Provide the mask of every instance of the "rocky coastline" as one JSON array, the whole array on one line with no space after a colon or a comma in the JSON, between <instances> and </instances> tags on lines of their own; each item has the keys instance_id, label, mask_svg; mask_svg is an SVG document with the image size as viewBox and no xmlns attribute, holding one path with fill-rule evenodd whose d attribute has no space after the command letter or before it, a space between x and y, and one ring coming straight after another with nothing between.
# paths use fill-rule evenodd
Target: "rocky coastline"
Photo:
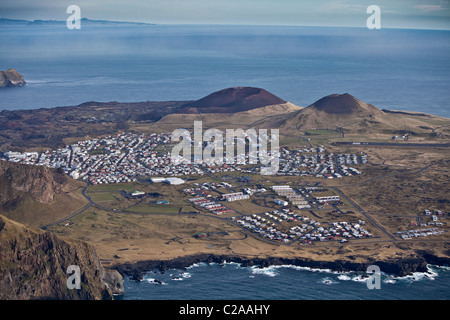
<instances>
[{"instance_id":1,"label":"rocky coastline","mask_svg":"<svg viewBox=\"0 0 450 320\"><path fill-rule=\"evenodd\" d=\"M369 265L377 265L383 273L390 274L396 276L403 276L410 275L415 272L426 272L429 264L442 266L446 265L450 265L450 258L444 257L440 257L424 252L419 252L417 256L405 259L401 259L385 261L377 261L353 262L349 260L320 261L302 258L262 257L250 257L208 254L199 254L181 257L170 260L153 260L141 261L134 263L125 263L114 267L123 277L127 277L133 280L138 281L142 280L144 273L154 270L158 270L164 272L169 269L179 269L183 270L197 263L217 263L232 262L237 263L244 267L256 266L262 268L271 266L288 265L318 269L325 269L337 272L366 272Z\"/></svg>"}]
</instances>

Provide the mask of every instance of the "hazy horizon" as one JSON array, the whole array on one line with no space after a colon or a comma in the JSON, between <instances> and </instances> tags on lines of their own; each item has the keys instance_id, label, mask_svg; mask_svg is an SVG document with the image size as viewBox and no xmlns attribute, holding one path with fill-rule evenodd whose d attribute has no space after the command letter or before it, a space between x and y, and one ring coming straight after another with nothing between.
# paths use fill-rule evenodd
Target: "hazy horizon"
<instances>
[{"instance_id":1,"label":"hazy horizon","mask_svg":"<svg viewBox=\"0 0 450 320\"><path fill-rule=\"evenodd\" d=\"M234 24L214 23L203 23L199 22L195 23L175 23L177 22L169 23L157 23L136 21L122 20L113 20L101 19L89 17L82 17L81 20L85 19L92 21L99 21L119 23L139 24L153 26L221 26L237 27L241 26L248 27L299 27L299 28L303 27L308 28L308 27L321 28L347 28L366 29L366 26L344 26L322 25L299 25L277 24L248 24L238 23ZM412 27L392 26L390 27L383 27L383 29L425 30L446 31L450 31L450 28L440 28ZM32 22L36 21L53 22L57 22L66 23L66 20L42 19L27 19L0 17L2 19Z\"/></svg>"},{"instance_id":2,"label":"hazy horizon","mask_svg":"<svg viewBox=\"0 0 450 320\"><path fill-rule=\"evenodd\" d=\"M257 2L250 0L226 0L218 1L196 0L154 0L150 1L136 0L131 0L124 3L116 0L110 1L98 0L94 2L86 0L71 1L65 0L56 2L52 0L43 0L38 2L30 0L17 0L17 1L0 3L0 11L3 17L9 19L38 20L52 20L65 21L69 16L66 11L68 6L74 4L79 6L81 10L81 17L96 20L120 21L166 25L234 25L302 26L347 27L365 27L367 19L370 15L366 11L370 5L375 4L381 8L381 28L421 29L450 30L450 0L399 0L395 1L379 0L375 3L367 0L323 0L319 1L307 0L303 1L291 0L283 0L275 2L267 0L261 0Z\"/></svg>"}]
</instances>

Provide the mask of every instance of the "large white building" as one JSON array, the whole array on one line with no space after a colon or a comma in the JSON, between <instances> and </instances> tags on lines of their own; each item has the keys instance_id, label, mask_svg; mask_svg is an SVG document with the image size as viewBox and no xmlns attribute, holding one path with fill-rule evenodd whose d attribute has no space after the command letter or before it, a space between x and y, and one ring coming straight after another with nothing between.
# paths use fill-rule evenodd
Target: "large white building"
<instances>
[{"instance_id":1,"label":"large white building","mask_svg":"<svg viewBox=\"0 0 450 320\"><path fill-rule=\"evenodd\" d=\"M287 206L288 204L288 202L280 199L275 199L275 203L283 206Z\"/></svg>"},{"instance_id":2,"label":"large white building","mask_svg":"<svg viewBox=\"0 0 450 320\"><path fill-rule=\"evenodd\" d=\"M239 192L235 193L225 194L222 195L222 199L230 202L231 201L235 201L248 199L251 197L247 194L242 193L244 192Z\"/></svg>"},{"instance_id":3,"label":"large white building","mask_svg":"<svg viewBox=\"0 0 450 320\"><path fill-rule=\"evenodd\" d=\"M166 178L164 177L153 177L155 178L151 178L151 182L154 183L160 183L164 182L169 184L172 185L180 185L185 183L185 181L179 178L173 177Z\"/></svg>"},{"instance_id":4,"label":"large white building","mask_svg":"<svg viewBox=\"0 0 450 320\"><path fill-rule=\"evenodd\" d=\"M180 185L185 183L185 181L179 178L166 178L165 182L171 185Z\"/></svg>"}]
</instances>

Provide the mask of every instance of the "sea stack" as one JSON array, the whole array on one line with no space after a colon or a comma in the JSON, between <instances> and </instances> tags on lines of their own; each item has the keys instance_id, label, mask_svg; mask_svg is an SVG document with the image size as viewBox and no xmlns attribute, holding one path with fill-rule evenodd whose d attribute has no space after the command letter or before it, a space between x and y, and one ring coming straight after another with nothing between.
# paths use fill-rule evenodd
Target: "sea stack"
<instances>
[{"instance_id":1,"label":"sea stack","mask_svg":"<svg viewBox=\"0 0 450 320\"><path fill-rule=\"evenodd\" d=\"M6 71L0 71L0 88L13 87L22 86L26 84L26 82L21 74L14 69L12 68L11 68Z\"/></svg>"}]
</instances>

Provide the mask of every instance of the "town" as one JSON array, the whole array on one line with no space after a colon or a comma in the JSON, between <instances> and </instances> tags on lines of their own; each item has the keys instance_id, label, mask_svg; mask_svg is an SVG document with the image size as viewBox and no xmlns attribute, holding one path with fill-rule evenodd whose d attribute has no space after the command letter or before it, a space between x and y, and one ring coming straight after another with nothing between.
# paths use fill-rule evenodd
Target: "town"
<instances>
[{"instance_id":1,"label":"town","mask_svg":"<svg viewBox=\"0 0 450 320\"><path fill-rule=\"evenodd\" d=\"M92 187L108 184L154 185L162 183L175 187L186 184L190 186L180 190L186 195L182 201L188 203L190 213L211 215L243 229L261 240L283 244L311 244L319 242L329 242L345 243L352 239L379 238L382 234L369 231L375 225L373 220L366 224L367 215L341 192L334 187L327 187L318 181L312 184L292 183L289 177L309 177L323 179L338 179L346 176L361 175L361 168L369 162L365 153L329 153L324 146L304 146L293 149L281 147L275 156L279 156L277 176L286 178L286 182L268 180L252 181L252 177L260 174L262 164L252 164L249 153L235 155L233 159L219 165L206 159L198 163L184 162L173 163L171 154L174 144L170 133L150 134L122 133L116 135L82 141L51 151L39 152L7 152L0 154L0 158L5 161L62 169L68 175L74 179L82 180ZM433 221L419 224L424 228L391 233L402 240L438 235L444 232L430 226L443 226L439 220L445 214L438 210L435 214L426 209L423 216L429 216ZM135 200L142 204L147 200L147 193L139 190L124 193L129 201ZM159 212L162 205L171 206L170 202L163 197L149 201L148 206L156 205L158 209L140 209L146 211ZM419 225L413 220L411 226ZM233 187L232 181L239 183ZM133 212L132 206L127 211Z\"/></svg>"},{"instance_id":2,"label":"town","mask_svg":"<svg viewBox=\"0 0 450 320\"><path fill-rule=\"evenodd\" d=\"M152 134L147 135L131 133L123 133L112 136L78 142L53 151L37 152L5 152L0 155L1 159L14 162L63 169L71 178L83 180L91 184L121 183L137 181L140 177L161 176L178 176L201 175L220 172L230 172L235 171L245 174L260 174L262 165L242 165L242 156L248 160L249 155L235 155L233 161L227 158L227 162L218 166L205 160L200 163L172 163L170 151L173 146L170 133ZM361 171L351 166L368 163L367 154L340 154L328 153L322 145L318 147L305 147L295 150L280 148L279 156L280 167L276 175L289 176L320 177L330 179L354 175L360 175Z\"/></svg>"}]
</instances>

